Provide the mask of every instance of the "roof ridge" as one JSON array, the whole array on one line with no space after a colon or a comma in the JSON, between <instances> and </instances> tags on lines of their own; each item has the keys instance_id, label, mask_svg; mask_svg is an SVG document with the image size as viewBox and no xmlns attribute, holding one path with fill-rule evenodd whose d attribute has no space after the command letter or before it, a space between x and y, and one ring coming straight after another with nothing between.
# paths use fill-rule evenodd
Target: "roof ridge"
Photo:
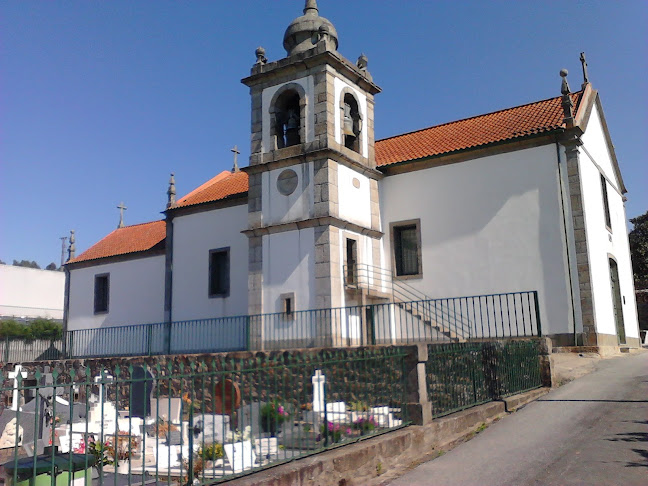
<instances>
[{"instance_id":1,"label":"roof ridge","mask_svg":"<svg viewBox=\"0 0 648 486\"><path fill-rule=\"evenodd\" d=\"M388 140L425 131L430 129L437 128L465 121L499 113L511 110L541 103L562 98L559 96L555 96L549 98L501 109L490 112L479 114L455 120L410 131L380 139L374 142L377 143ZM584 90L580 90L569 94L576 95L582 92Z\"/></svg>"},{"instance_id":2,"label":"roof ridge","mask_svg":"<svg viewBox=\"0 0 648 486\"><path fill-rule=\"evenodd\" d=\"M113 230L113 232L116 231L123 229L131 228L155 223L163 222L166 220L162 219L151 221L146 222L133 224L131 225L127 225L121 228L116 228L118 229Z\"/></svg>"}]
</instances>

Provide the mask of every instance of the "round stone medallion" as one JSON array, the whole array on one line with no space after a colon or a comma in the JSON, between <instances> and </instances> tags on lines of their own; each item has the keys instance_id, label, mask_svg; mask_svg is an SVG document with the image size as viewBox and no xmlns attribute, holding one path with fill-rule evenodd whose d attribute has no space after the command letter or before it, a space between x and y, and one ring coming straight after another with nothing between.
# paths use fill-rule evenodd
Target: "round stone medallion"
<instances>
[{"instance_id":1,"label":"round stone medallion","mask_svg":"<svg viewBox=\"0 0 648 486\"><path fill-rule=\"evenodd\" d=\"M352 183L355 188L360 188L360 182L358 178L353 178Z\"/></svg>"},{"instance_id":2,"label":"round stone medallion","mask_svg":"<svg viewBox=\"0 0 648 486\"><path fill-rule=\"evenodd\" d=\"M279 174L277 181L277 188L279 192L283 195L287 196L293 193L297 187L298 183L298 178L297 174L294 170L290 169L286 169Z\"/></svg>"}]
</instances>

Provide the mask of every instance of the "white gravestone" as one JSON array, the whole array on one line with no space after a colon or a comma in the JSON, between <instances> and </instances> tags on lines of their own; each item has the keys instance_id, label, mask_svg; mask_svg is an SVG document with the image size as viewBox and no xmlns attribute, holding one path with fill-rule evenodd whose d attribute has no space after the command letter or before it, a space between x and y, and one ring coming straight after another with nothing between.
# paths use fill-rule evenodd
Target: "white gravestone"
<instances>
[{"instance_id":1,"label":"white gravestone","mask_svg":"<svg viewBox=\"0 0 648 486\"><path fill-rule=\"evenodd\" d=\"M256 461L256 456L253 450L251 441L244 441L224 445L224 449L228 459L230 466L235 473L239 473L253 468Z\"/></svg>"},{"instance_id":2,"label":"white gravestone","mask_svg":"<svg viewBox=\"0 0 648 486\"><path fill-rule=\"evenodd\" d=\"M325 375L322 374L321 370L317 369L312 377L313 391L313 412L324 412L324 388L326 380Z\"/></svg>"},{"instance_id":3,"label":"white gravestone","mask_svg":"<svg viewBox=\"0 0 648 486\"><path fill-rule=\"evenodd\" d=\"M27 372L22 371L22 365L16 365L13 372L8 372L8 377L13 380L13 388L12 405L10 409L15 411L19 411L19 403L20 399L19 388L19 376L23 379L27 377ZM22 384L22 380L20 380L20 384Z\"/></svg>"}]
</instances>

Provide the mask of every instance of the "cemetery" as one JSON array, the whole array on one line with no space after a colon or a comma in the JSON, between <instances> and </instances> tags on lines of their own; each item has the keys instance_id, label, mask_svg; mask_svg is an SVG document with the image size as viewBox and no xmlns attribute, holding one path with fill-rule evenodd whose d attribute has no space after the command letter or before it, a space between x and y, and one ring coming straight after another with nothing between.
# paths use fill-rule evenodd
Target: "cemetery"
<instances>
[{"instance_id":1,"label":"cemetery","mask_svg":"<svg viewBox=\"0 0 648 486\"><path fill-rule=\"evenodd\" d=\"M6 365L0 376L4 406L0 414L0 463L6 484L87 484L123 484L157 482L184 484L216 482L358 440L408 424L404 366L407 350L395 347L338 350L293 351L266 355L247 353L202 356L168 357L168 362L121 359Z\"/></svg>"}]
</instances>

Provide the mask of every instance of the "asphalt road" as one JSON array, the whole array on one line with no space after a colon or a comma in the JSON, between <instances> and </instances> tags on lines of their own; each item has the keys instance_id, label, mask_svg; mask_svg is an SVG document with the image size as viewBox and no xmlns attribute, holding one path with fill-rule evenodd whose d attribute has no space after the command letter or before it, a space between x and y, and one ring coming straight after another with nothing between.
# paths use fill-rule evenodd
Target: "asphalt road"
<instances>
[{"instance_id":1,"label":"asphalt road","mask_svg":"<svg viewBox=\"0 0 648 486\"><path fill-rule=\"evenodd\" d=\"M421 465L390 484L395 485L615 485L648 485L648 353L599 361L596 371L553 391L493 425L473 439L436 459Z\"/></svg>"}]
</instances>

